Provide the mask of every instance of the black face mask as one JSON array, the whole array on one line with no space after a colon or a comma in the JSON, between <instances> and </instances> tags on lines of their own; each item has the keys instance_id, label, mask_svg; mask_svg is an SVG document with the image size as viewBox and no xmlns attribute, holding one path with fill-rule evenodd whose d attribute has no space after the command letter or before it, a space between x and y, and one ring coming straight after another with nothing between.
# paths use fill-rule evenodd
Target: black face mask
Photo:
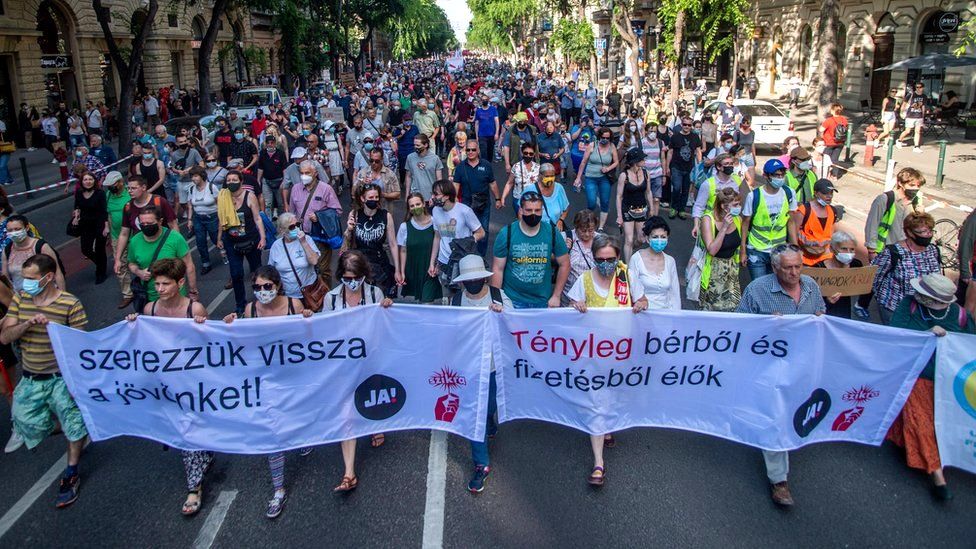
<instances>
[{"instance_id":1,"label":"black face mask","mask_svg":"<svg viewBox=\"0 0 976 549\"><path fill-rule=\"evenodd\" d=\"M534 227L538 226L541 222L542 216L538 214L522 214L522 220L530 227Z\"/></svg>"},{"instance_id":2,"label":"black face mask","mask_svg":"<svg viewBox=\"0 0 976 549\"><path fill-rule=\"evenodd\" d=\"M923 237L912 235L909 238L917 245L922 247L926 247L930 244L934 237L930 236Z\"/></svg>"},{"instance_id":3,"label":"black face mask","mask_svg":"<svg viewBox=\"0 0 976 549\"><path fill-rule=\"evenodd\" d=\"M443 207L446 201L447 200L443 199L433 198L431 202L433 206L438 207Z\"/></svg>"},{"instance_id":4,"label":"black face mask","mask_svg":"<svg viewBox=\"0 0 976 549\"><path fill-rule=\"evenodd\" d=\"M377 209L379 205L379 201L377 200L366 200L364 203L365 206L370 209Z\"/></svg>"},{"instance_id":5,"label":"black face mask","mask_svg":"<svg viewBox=\"0 0 976 549\"><path fill-rule=\"evenodd\" d=\"M728 175L732 175L734 172L734 166L723 166L722 169L723 174Z\"/></svg>"},{"instance_id":6,"label":"black face mask","mask_svg":"<svg viewBox=\"0 0 976 549\"><path fill-rule=\"evenodd\" d=\"M481 292L485 285L486 281L485 279L479 279L481 280L466 281L462 283L466 292L470 294L477 294Z\"/></svg>"},{"instance_id":7,"label":"black face mask","mask_svg":"<svg viewBox=\"0 0 976 549\"><path fill-rule=\"evenodd\" d=\"M914 201L919 191L919 189L904 189L904 193L907 199Z\"/></svg>"},{"instance_id":8,"label":"black face mask","mask_svg":"<svg viewBox=\"0 0 976 549\"><path fill-rule=\"evenodd\" d=\"M151 237L155 236L159 232L159 228L160 228L158 224L148 224L146 225L142 225L141 230L146 236Z\"/></svg>"},{"instance_id":9,"label":"black face mask","mask_svg":"<svg viewBox=\"0 0 976 549\"><path fill-rule=\"evenodd\" d=\"M241 187L241 183L227 183L227 189L232 193L236 193Z\"/></svg>"},{"instance_id":10,"label":"black face mask","mask_svg":"<svg viewBox=\"0 0 976 549\"><path fill-rule=\"evenodd\" d=\"M519 129L523 129L526 127L526 123L524 122L518 122L517 125Z\"/></svg>"}]
</instances>

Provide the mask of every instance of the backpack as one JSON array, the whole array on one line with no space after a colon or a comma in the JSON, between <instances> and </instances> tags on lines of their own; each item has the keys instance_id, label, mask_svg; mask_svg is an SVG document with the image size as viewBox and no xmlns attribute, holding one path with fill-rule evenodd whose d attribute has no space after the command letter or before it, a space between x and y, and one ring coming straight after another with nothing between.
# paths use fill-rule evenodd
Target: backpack
<instances>
[{"instance_id":1,"label":"backpack","mask_svg":"<svg viewBox=\"0 0 976 549\"><path fill-rule=\"evenodd\" d=\"M886 271L884 276L888 276L894 273L896 267L901 258L901 256L896 244L889 244L884 247L888 250L891 257L890 268ZM945 269L942 265L941 250L937 245L935 248L938 261L943 274Z\"/></svg>"},{"instance_id":2,"label":"backpack","mask_svg":"<svg viewBox=\"0 0 976 549\"><path fill-rule=\"evenodd\" d=\"M848 135L848 125L846 121L842 122L844 123L839 122L835 125L833 133L833 137L836 143L845 143Z\"/></svg>"},{"instance_id":3,"label":"backpack","mask_svg":"<svg viewBox=\"0 0 976 549\"><path fill-rule=\"evenodd\" d=\"M58 268L63 276L66 278L67 276L66 270L60 255L53 245L51 248L54 253ZM34 246L34 254L41 254L43 246L48 242L38 237ZM4 260L8 262L12 252L12 241L4 249Z\"/></svg>"},{"instance_id":4,"label":"backpack","mask_svg":"<svg viewBox=\"0 0 976 549\"><path fill-rule=\"evenodd\" d=\"M501 294L501 290L493 286L489 286L492 303L503 304L503 300ZM451 306L461 306L463 291L457 291L452 297L451 302Z\"/></svg>"}]
</instances>

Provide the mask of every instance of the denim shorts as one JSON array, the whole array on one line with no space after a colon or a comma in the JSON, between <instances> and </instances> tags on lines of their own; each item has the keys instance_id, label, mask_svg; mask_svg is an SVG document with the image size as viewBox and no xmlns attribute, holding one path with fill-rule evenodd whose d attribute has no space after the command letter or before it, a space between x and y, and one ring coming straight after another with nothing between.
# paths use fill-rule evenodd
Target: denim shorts
<instances>
[{"instance_id":1,"label":"denim shorts","mask_svg":"<svg viewBox=\"0 0 976 549\"><path fill-rule=\"evenodd\" d=\"M52 415L56 416L67 439L73 442L83 439L88 433L81 414L62 377L58 376L43 380L37 380L25 376L16 386L13 396L13 419L14 429L22 436L28 449L32 449L42 442L54 429L55 425Z\"/></svg>"}]
</instances>

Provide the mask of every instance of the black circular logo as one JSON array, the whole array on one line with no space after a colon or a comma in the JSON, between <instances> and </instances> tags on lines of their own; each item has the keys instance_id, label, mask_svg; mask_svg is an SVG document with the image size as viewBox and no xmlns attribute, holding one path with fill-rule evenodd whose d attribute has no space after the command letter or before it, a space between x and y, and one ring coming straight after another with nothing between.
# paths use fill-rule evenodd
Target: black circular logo
<instances>
[{"instance_id":1,"label":"black circular logo","mask_svg":"<svg viewBox=\"0 0 976 549\"><path fill-rule=\"evenodd\" d=\"M383 420L392 417L402 409L406 400L406 392L402 384L397 380L387 376L375 374L363 381L357 388L354 395L356 409L364 418L372 420Z\"/></svg>"},{"instance_id":2,"label":"black circular logo","mask_svg":"<svg viewBox=\"0 0 976 549\"><path fill-rule=\"evenodd\" d=\"M822 388L818 388L812 392L809 398L799 406L794 415L793 420L793 425L796 432L799 436L804 438L812 432L826 416L830 408L831 402L830 396L828 392Z\"/></svg>"},{"instance_id":3,"label":"black circular logo","mask_svg":"<svg viewBox=\"0 0 976 549\"><path fill-rule=\"evenodd\" d=\"M940 17L938 23L939 29L943 32L949 33L952 32L956 32L959 26L959 17L958 13L952 12L944 12Z\"/></svg>"}]
</instances>

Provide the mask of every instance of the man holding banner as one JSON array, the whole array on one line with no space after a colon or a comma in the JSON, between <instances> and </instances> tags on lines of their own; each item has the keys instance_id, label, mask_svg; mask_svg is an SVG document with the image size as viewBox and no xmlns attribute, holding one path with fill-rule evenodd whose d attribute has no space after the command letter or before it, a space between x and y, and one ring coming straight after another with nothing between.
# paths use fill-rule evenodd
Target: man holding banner
<instances>
[{"instance_id":1,"label":"man holding banner","mask_svg":"<svg viewBox=\"0 0 976 549\"><path fill-rule=\"evenodd\" d=\"M773 274L766 275L753 280L745 290L737 312L743 313L780 315L789 314L824 314L826 307L819 288L813 279L800 273L803 266L803 257L799 247L792 244L780 244L771 250L770 257ZM794 502L787 481L789 470L789 455L787 451L773 451L763 450L763 455L771 488L771 497L776 504L786 507L792 506Z\"/></svg>"}]
</instances>

